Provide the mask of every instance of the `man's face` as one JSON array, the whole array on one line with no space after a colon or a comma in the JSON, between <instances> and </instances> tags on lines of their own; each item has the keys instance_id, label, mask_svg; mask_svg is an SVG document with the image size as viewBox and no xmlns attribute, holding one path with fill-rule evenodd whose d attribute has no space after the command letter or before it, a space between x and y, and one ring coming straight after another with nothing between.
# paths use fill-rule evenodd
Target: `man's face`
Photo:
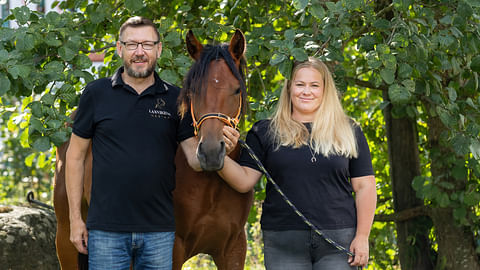
<instances>
[{"instance_id":1,"label":"man's face","mask_svg":"<svg viewBox=\"0 0 480 270\"><path fill-rule=\"evenodd\" d=\"M149 26L143 26L139 27L127 27L122 34L119 41L117 43L117 52L123 60L124 67L127 75L134 78L146 78L151 76L155 69L156 61L160 56L162 48L162 44L159 42L154 29ZM141 43L143 44L136 44Z\"/></svg>"}]
</instances>

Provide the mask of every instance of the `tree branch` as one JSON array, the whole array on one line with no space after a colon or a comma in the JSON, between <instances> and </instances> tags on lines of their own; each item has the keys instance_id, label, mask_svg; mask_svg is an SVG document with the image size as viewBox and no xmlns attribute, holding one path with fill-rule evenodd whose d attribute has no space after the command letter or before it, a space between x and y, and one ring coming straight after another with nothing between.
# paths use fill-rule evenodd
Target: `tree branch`
<instances>
[{"instance_id":1,"label":"tree branch","mask_svg":"<svg viewBox=\"0 0 480 270\"><path fill-rule=\"evenodd\" d=\"M366 33L370 26L371 25L364 24L359 30L354 33L353 34L345 43L348 43L354 39L359 37L363 34ZM387 12L392 10L393 8L393 3L392 3L386 7L378 12L375 16L377 18L381 17Z\"/></svg>"},{"instance_id":2,"label":"tree branch","mask_svg":"<svg viewBox=\"0 0 480 270\"><path fill-rule=\"evenodd\" d=\"M383 214L375 215L374 221L383 222L401 222L406 221L413 218L421 216L429 216L429 207L425 206L420 206L416 207L404 210L397 213L391 214Z\"/></svg>"}]
</instances>

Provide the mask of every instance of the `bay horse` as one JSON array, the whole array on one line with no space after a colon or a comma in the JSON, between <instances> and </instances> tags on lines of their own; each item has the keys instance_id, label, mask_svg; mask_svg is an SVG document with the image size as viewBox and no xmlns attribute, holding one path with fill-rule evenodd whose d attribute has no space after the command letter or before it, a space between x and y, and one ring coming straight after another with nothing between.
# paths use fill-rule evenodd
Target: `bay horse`
<instances>
[{"instance_id":1,"label":"bay horse","mask_svg":"<svg viewBox=\"0 0 480 270\"><path fill-rule=\"evenodd\" d=\"M235 127L245 111L246 97L245 76L244 72L246 64L244 58L246 43L244 35L237 29L228 45L202 45L195 37L192 31L188 32L186 38L188 52L195 61L184 81L184 86L179 97L179 112L183 117L190 113L193 119L195 132L199 139L197 155L203 171L195 172L188 164L182 150L178 149L175 159L176 169L176 188L173 193L175 212L176 228L173 255L173 270L180 270L184 262L199 253L210 254L219 270L244 270L246 251L246 236L244 228L253 200L253 192L239 193L228 186L215 171L222 168L225 152L222 129L225 124ZM78 259L78 252L70 241L70 230L67 198L65 184L65 161L68 141L57 149L54 192L54 204L57 221L56 243L57 253L61 267L66 270L75 269L83 259ZM86 219L90 197L92 158L90 147L85 162L84 197L82 204L82 216ZM240 150L238 145L229 155L236 160Z\"/></svg>"}]
</instances>

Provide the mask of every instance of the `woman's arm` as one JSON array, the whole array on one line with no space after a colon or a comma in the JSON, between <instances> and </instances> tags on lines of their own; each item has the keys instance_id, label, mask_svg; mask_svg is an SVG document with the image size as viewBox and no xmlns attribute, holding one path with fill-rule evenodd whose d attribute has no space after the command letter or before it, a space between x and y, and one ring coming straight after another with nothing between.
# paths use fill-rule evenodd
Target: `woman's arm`
<instances>
[{"instance_id":1,"label":"woman's arm","mask_svg":"<svg viewBox=\"0 0 480 270\"><path fill-rule=\"evenodd\" d=\"M350 249L356 255L354 259L350 264L354 266L364 266L368 263L369 249L369 245L368 240L376 209L376 187L375 178L372 174L368 176L356 177L351 179L352 184L355 196L357 215L357 228L355 237L351 244Z\"/></svg>"},{"instance_id":2,"label":"woman's arm","mask_svg":"<svg viewBox=\"0 0 480 270\"><path fill-rule=\"evenodd\" d=\"M238 163L227 156L224 162L224 166L218 173L230 186L239 192L244 193L250 191L255 185L261 177L262 173L252 168L239 165Z\"/></svg>"}]
</instances>

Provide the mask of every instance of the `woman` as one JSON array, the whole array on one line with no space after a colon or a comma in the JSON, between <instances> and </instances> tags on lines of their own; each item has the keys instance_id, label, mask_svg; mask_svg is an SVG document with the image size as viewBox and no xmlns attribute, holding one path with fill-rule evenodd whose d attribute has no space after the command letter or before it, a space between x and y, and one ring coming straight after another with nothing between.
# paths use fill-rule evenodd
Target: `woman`
<instances>
[{"instance_id":1,"label":"woman","mask_svg":"<svg viewBox=\"0 0 480 270\"><path fill-rule=\"evenodd\" d=\"M287 204L269 182L267 185L266 198L264 202L261 223L263 232L265 261L266 269L312 269L317 270L324 269L333 270L354 269L358 266L365 266L368 261L368 239L376 207L375 181L367 142L359 126L345 114L341 105L332 76L325 64L315 58L311 58L293 67L291 79L286 81L279 100L276 111L271 119L258 121L249 132L246 140L272 177L291 201L306 217L329 237L355 254L353 258L329 244L308 227ZM240 192L251 190L261 177L262 173L247 151L243 151L238 163L227 157L223 168L219 173L233 188ZM232 135L226 137L226 144L235 143L235 131L231 130Z\"/></svg>"}]
</instances>

